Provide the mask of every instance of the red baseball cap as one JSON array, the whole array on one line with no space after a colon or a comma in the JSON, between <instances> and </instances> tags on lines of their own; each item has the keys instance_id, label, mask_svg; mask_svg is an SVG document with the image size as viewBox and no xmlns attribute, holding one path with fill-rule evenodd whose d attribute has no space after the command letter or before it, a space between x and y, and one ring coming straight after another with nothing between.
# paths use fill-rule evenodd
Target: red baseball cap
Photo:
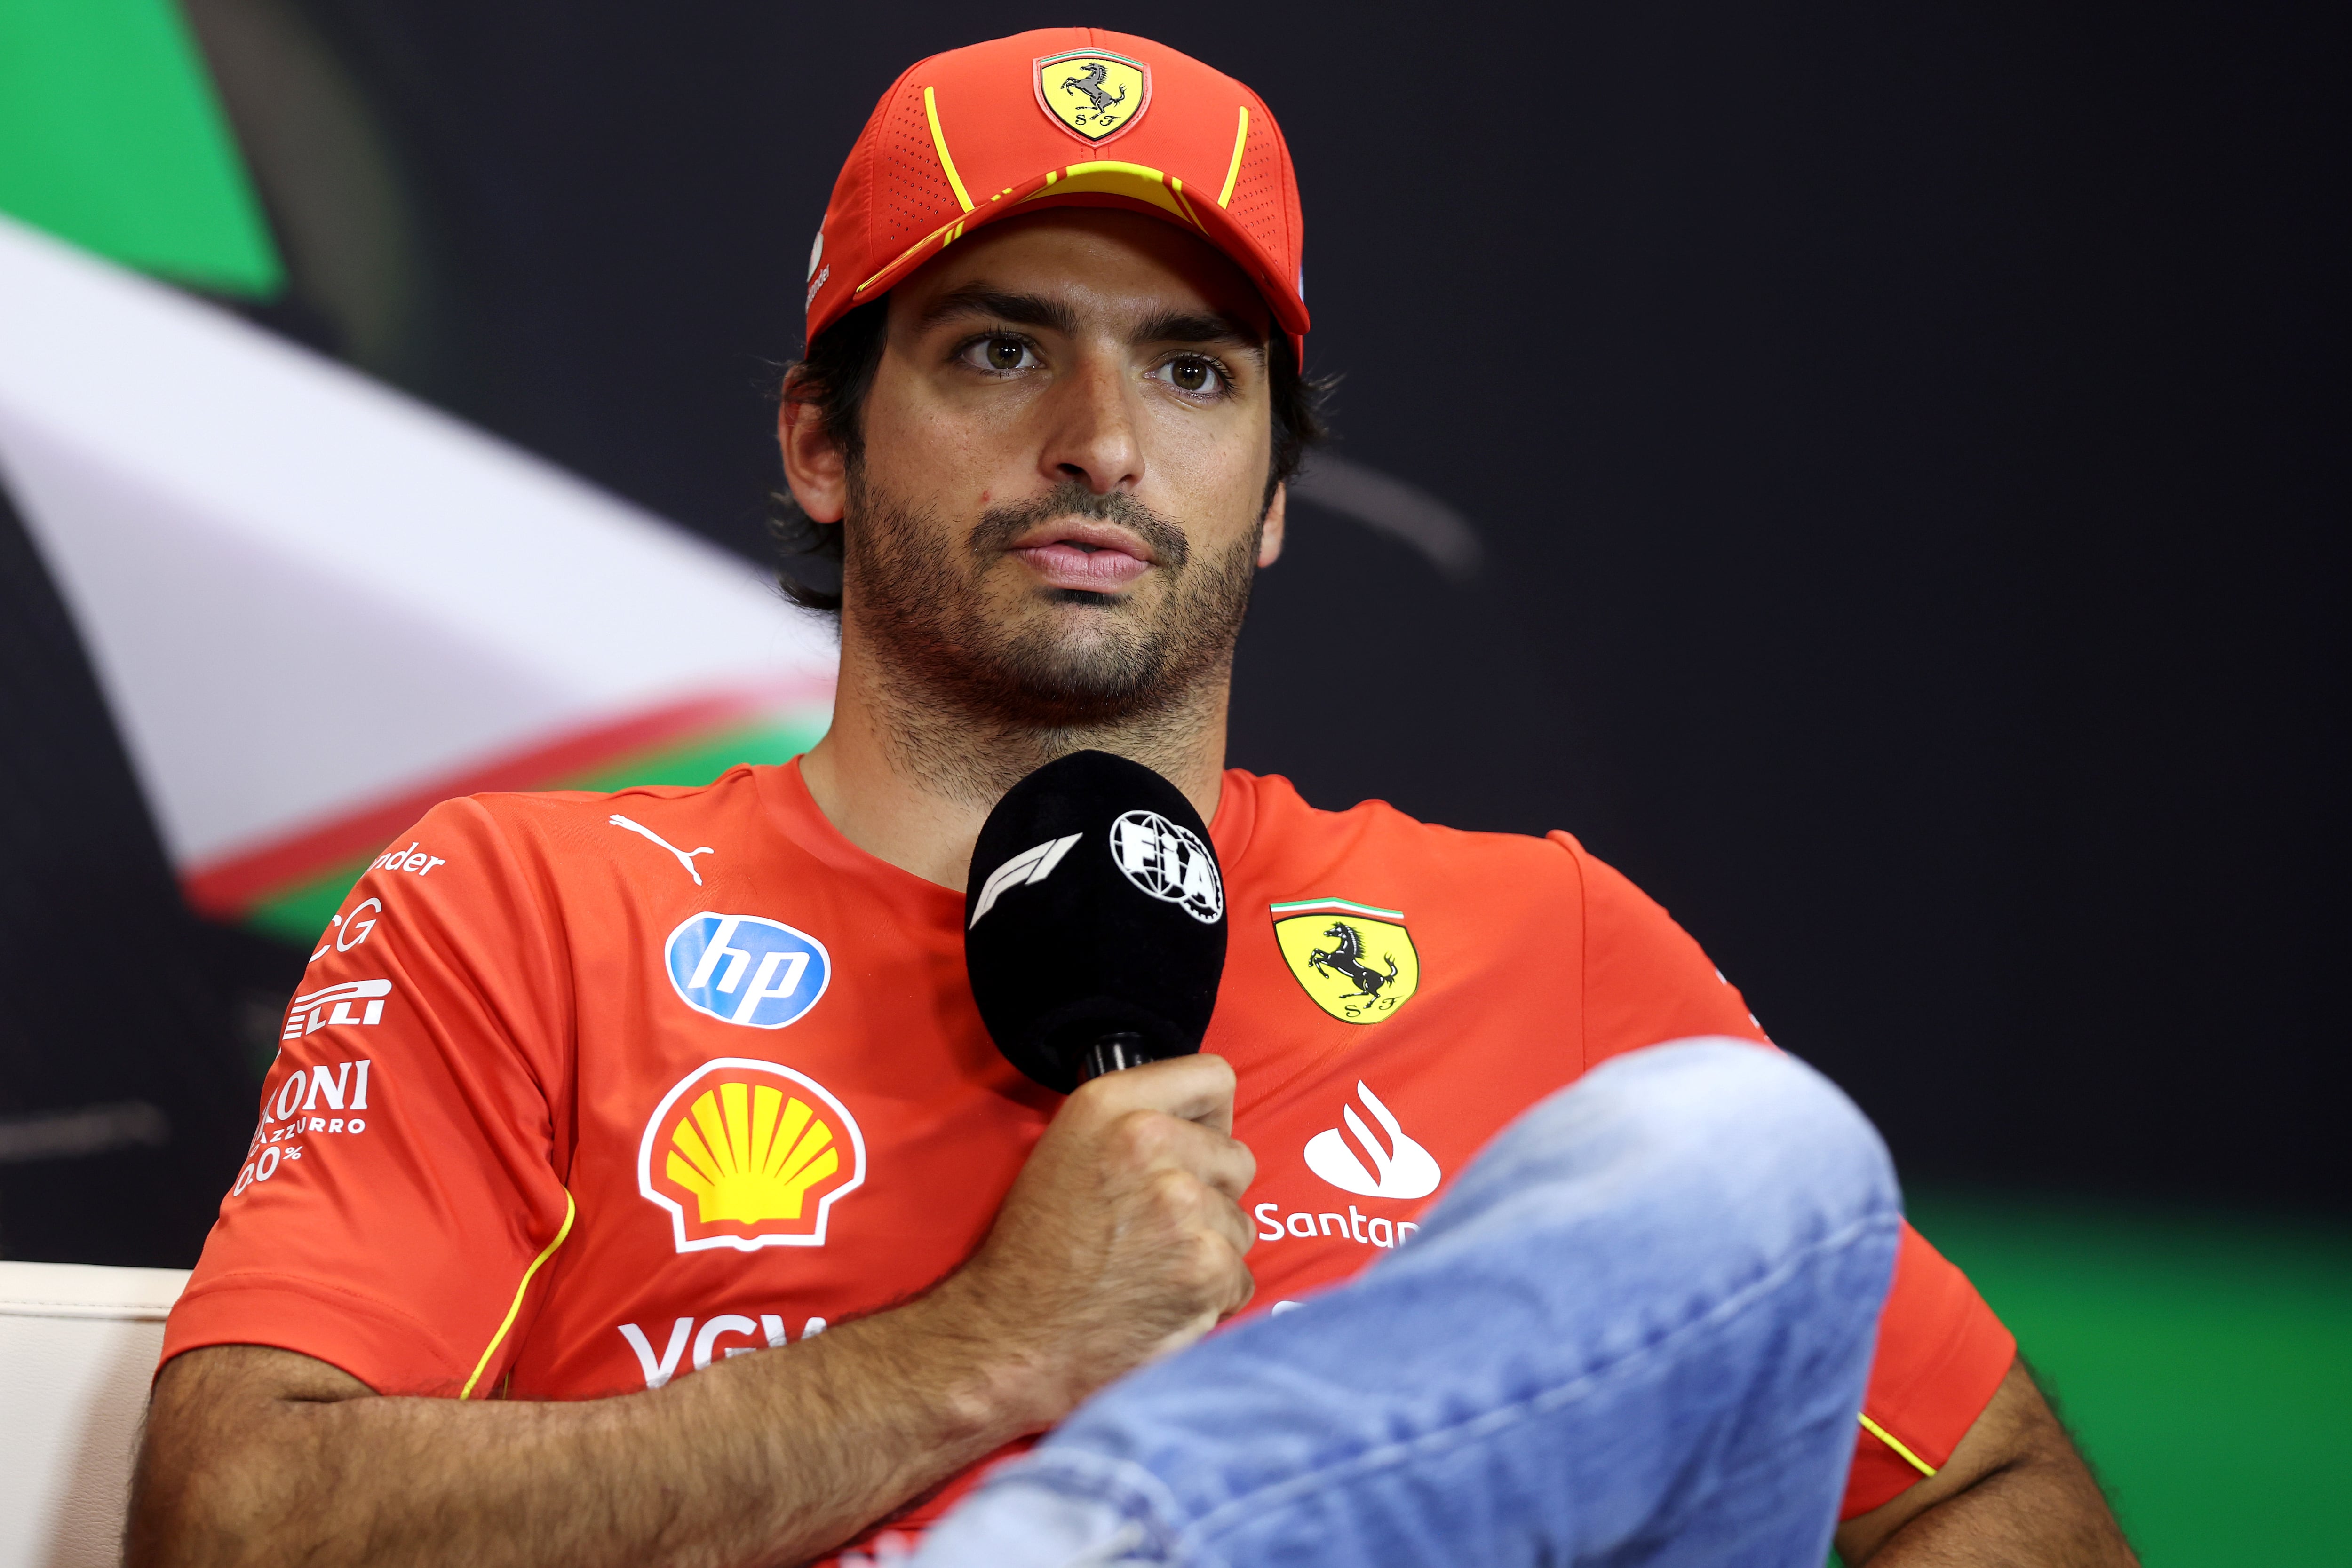
<instances>
[{"instance_id":1,"label":"red baseball cap","mask_svg":"<svg viewBox=\"0 0 2352 1568\"><path fill-rule=\"evenodd\" d=\"M1095 28L1039 29L936 55L909 68L881 98L839 174L809 263L806 331L810 340L853 308L877 299L955 240L992 220L1055 204L1132 207L1202 235L1251 277L1301 355L1309 317L1303 302L1302 221L1291 157L1275 119L1251 89L1181 53L1142 37Z\"/></svg>"}]
</instances>

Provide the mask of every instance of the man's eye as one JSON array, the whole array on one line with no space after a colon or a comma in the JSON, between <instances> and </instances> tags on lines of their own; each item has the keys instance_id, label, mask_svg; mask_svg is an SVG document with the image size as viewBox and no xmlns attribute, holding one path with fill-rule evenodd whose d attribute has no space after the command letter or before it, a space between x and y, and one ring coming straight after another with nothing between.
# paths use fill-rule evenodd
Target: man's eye
<instances>
[{"instance_id":1,"label":"man's eye","mask_svg":"<svg viewBox=\"0 0 2352 1568\"><path fill-rule=\"evenodd\" d=\"M1224 378L1217 366L1207 359L1187 356L1171 361L1162 368L1170 383L1179 390L1192 393L1219 392L1224 390Z\"/></svg>"},{"instance_id":2,"label":"man's eye","mask_svg":"<svg viewBox=\"0 0 2352 1568\"><path fill-rule=\"evenodd\" d=\"M976 368L1003 372L1034 368L1037 362L1028 344L1016 337L992 336L979 340L967 347L961 357Z\"/></svg>"}]
</instances>

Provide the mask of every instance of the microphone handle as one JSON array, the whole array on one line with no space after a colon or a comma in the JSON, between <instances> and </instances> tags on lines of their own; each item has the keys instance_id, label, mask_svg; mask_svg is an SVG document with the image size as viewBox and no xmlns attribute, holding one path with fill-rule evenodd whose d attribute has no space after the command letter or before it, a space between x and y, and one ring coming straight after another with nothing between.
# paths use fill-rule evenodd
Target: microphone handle
<instances>
[{"instance_id":1,"label":"microphone handle","mask_svg":"<svg viewBox=\"0 0 2352 1568\"><path fill-rule=\"evenodd\" d=\"M1078 1063L1078 1081L1082 1083L1108 1072L1139 1066L1160 1059L1150 1051L1141 1035L1132 1031L1118 1031L1104 1035L1087 1049Z\"/></svg>"}]
</instances>

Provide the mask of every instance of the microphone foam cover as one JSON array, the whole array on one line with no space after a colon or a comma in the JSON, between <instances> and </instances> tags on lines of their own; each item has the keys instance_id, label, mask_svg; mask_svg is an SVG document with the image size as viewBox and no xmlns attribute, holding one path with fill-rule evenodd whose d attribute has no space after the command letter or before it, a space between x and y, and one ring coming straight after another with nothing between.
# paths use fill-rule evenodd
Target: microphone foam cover
<instances>
[{"instance_id":1,"label":"microphone foam cover","mask_svg":"<svg viewBox=\"0 0 2352 1568\"><path fill-rule=\"evenodd\" d=\"M1013 787L992 810L979 834L966 897L967 971L980 1012L1000 1050L1024 1075L1065 1093L1076 1086L1080 1057L1107 1033L1133 1031L1154 1059L1196 1052L1213 1013L1225 958L1227 932L1223 879L1204 824L1187 799L1155 770L1109 753L1082 750L1043 767Z\"/></svg>"}]
</instances>

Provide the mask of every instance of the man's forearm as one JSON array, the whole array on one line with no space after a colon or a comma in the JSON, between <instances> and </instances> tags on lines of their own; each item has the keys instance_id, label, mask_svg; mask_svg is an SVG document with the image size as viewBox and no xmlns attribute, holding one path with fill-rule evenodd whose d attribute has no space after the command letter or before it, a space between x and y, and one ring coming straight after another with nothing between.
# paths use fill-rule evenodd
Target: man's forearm
<instances>
[{"instance_id":1,"label":"man's forearm","mask_svg":"<svg viewBox=\"0 0 2352 1568\"><path fill-rule=\"evenodd\" d=\"M1939 1472L1879 1510L1849 1521L1837 1531L1837 1549L1848 1563L1872 1568L1971 1568L2029 1563L2038 1568L2134 1568L2134 1557L2093 1475L2021 1361L2011 1366L1996 1394Z\"/></svg>"},{"instance_id":2,"label":"man's forearm","mask_svg":"<svg viewBox=\"0 0 2352 1568\"><path fill-rule=\"evenodd\" d=\"M2085 1469L2068 1455L2070 1462L2025 1462L1990 1476L1915 1518L1868 1558L1869 1568L1974 1568L1978 1565L2036 1564L2041 1568L2136 1568L2136 1562Z\"/></svg>"},{"instance_id":3,"label":"man's forearm","mask_svg":"<svg viewBox=\"0 0 2352 1568\"><path fill-rule=\"evenodd\" d=\"M782 1563L820 1553L1013 1437L1050 1427L1104 1381L1193 1341L1249 1300L1251 1225L1237 1207L1255 1163L1229 1135L1234 1075L1223 1060L1204 1053L1098 1077L1070 1095L1030 1155L985 1241L969 1262L919 1300L793 1344L723 1361L656 1391L597 1400L548 1403L380 1397L348 1374L307 1356L256 1346L211 1346L175 1357L157 1381L135 1485L127 1554L131 1564L429 1563L507 1568Z\"/></svg>"},{"instance_id":4,"label":"man's forearm","mask_svg":"<svg viewBox=\"0 0 2352 1568\"><path fill-rule=\"evenodd\" d=\"M541 1403L378 1397L321 1363L257 1347L220 1347L175 1359L159 1383L133 1505L128 1555L131 1564L313 1561L538 1565L791 1563L814 1555L1042 1420L1024 1404L1019 1370L955 1327L954 1304L932 1298L791 1346L723 1362L657 1391L587 1402Z\"/></svg>"}]
</instances>

